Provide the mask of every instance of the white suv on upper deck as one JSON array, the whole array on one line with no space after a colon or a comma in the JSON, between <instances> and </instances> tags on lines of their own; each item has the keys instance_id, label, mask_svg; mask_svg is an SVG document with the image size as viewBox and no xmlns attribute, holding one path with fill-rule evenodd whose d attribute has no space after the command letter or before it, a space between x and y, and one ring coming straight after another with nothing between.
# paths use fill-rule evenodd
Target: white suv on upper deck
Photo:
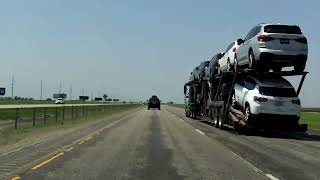
<instances>
[{"instance_id":1,"label":"white suv on upper deck","mask_svg":"<svg viewBox=\"0 0 320 180\"><path fill-rule=\"evenodd\" d=\"M235 63L241 66L248 65L252 69L260 71L269 71L269 69L273 69L273 71L281 71L282 67L286 67L293 66L295 71L298 73L300 73L304 71L308 53L308 46L306 37L302 33L300 27L295 25L273 24L260 24L252 28L249 32L236 51L235 59Z\"/></svg>"}]
</instances>

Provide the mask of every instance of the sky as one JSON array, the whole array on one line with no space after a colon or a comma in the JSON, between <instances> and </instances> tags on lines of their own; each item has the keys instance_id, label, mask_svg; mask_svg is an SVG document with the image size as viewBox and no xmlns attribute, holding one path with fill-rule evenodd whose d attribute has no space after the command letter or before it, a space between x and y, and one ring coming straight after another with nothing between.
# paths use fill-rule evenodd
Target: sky
<instances>
[{"instance_id":1,"label":"sky","mask_svg":"<svg viewBox=\"0 0 320 180\"><path fill-rule=\"evenodd\" d=\"M52 97L52 93L58 93L60 81L62 85L62 91L68 94L71 85L73 100L81 94L99 96L105 93L112 97L127 100L145 100L155 93L164 101L183 102L183 85L188 80L190 71L204 60L209 60L212 55L225 49L229 43L239 38L243 38L253 26L262 22L294 24L299 25L308 39L309 45L309 56L306 68L310 73L307 77L300 95L303 107L320 107L320 70L320 51L320 35L319 14L320 0L300 1L285 0L253 1L245 0L241 1L187 0L164 0L160 1L146 0L86 0L31 0L25 1L12 0L1 1L0 12L0 87L7 87L6 96L11 96L11 81L13 74L15 79L14 96L40 98L40 81L43 80L43 97ZM297 84L297 78L293 78L292 83Z\"/></svg>"}]
</instances>

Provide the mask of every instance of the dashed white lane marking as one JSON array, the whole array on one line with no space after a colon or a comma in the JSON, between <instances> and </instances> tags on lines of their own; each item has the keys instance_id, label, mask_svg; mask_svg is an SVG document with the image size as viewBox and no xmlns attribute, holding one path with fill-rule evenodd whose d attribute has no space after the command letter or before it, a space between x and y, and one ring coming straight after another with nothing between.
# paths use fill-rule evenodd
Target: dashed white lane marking
<instances>
[{"instance_id":1,"label":"dashed white lane marking","mask_svg":"<svg viewBox=\"0 0 320 180\"><path fill-rule=\"evenodd\" d=\"M266 176L272 180L279 180L279 179L270 174L266 174Z\"/></svg>"},{"instance_id":2,"label":"dashed white lane marking","mask_svg":"<svg viewBox=\"0 0 320 180\"><path fill-rule=\"evenodd\" d=\"M183 119L177 118L181 121L185 121Z\"/></svg>"},{"instance_id":3,"label":"dashed white lane marking","mask_svg":"<svg viewBox=\"0 0 320 180\"><path fill-rule=\"evenodd\" d=\"M198 129L195 129L196 131L203 135L205 135L205 133Z\"/></svg>"}]
</instances>

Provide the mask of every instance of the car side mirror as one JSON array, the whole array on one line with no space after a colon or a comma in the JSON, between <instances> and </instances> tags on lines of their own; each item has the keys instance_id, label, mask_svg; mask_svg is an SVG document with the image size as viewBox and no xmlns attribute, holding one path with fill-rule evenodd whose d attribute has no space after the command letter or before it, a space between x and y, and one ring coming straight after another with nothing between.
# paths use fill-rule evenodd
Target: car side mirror
<instances>
[{"instance_id":1,"label":"car side mirror","mask_svg":"<svg viewBox=\"0 0 320 180\"><path fill-rule=\"evenodd\" d=\"M240 45L244 42L244 40L240 38L240 39L237 40L237 44Z\"/></svg>"}]
</instances>

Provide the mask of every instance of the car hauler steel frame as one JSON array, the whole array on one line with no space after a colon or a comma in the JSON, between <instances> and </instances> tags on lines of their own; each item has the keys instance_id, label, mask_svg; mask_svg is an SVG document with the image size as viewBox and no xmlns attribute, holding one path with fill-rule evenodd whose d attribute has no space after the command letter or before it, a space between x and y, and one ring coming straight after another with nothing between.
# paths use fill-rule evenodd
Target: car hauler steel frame
<instances>
[{"instance_id":1,"label":"car hauler steel frame","mask_svg":"<svg viewBox=\"0 0 320 180\"><path fill-rule=\"evenodd\" d=\"M211 122L217 127L222 129L225 127L234 128L235 130L239 130L250 126L246 120L245 116L242 111L235 108L232 103L231 99L233 95L234 91L234 86L236 82L249 75L257 75L269 77L274 77L279 76L283 77L292 76L301 76L301 77L297 91L297 95L299 95L306 76L308 72L297 73L293 71L273 72L268 72L260 73L247 69L242 70L238 70L234 72L233 71L225 72L219 75L215 75L209 79L205 79L198 81L190 81L185 84L185 97L187 97L186 92L186 86L194 87L193 98L193 102L190 103L188 108L191 112L191 117L196 119L200 119ZM307 129L307 124L298 124L293 130L306 131ZM228 94L223 94L224 89L220 88L227 83L230 85Z\"/></svg>"}]
</instances>

